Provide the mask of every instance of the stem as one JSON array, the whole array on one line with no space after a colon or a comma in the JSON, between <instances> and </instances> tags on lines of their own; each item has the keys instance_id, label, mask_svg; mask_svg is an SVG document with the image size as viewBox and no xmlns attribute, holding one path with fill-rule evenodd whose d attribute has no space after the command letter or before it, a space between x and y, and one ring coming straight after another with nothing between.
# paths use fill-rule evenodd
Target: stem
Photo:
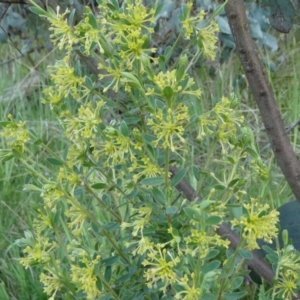
<instances>
[{"instance_id":1,"label":"stem","mask_svg":"<svg viewBox=\"0 0 300 300\"><path fill-rule=\"evenodd\" d=\"M215 137L213 141L213 142L209 150L205 164L203 170L204 171L206 170L209 164L214 153L214 149L217 141ZM195 192L197 196L200 192L204 178L204 176L203 175L197 184L196 190Z\"/></svg>"},{"instance_id":2,"label":"stem","mask_svg":"<svg viewBox=\"0 0 300 300\"><path fill-rule=\"evenodd\" d=\"M44 176L38 172L30 165L29 164L29 163L22 158L19 159L21 163L25 166L26 166L27 170L28 168L32 173L33 174L38 177L42 179L46 182L49 182L49 179Z\"/></svg>"},{"instance_id":3,"label":"stem","mask_svg":"<svg viewBox=\"0 0 300 300\"><path fill-rule=\"evenodd\" d=\"M115 298L113 299L120 300L120 298L118 296L113 290L109 284L101 275L101 274L96 275L99 276L101 281L101 282L109 292L111 297L112 296Z\"/></svg>"},{"instance_id":4,"label":"stem","mask_svg":"<svg viewBox=\"0 0 300 300\"><path fill-rule=\"evenodd\" d=\"M116 214L113 210L108 207L107 206L102 200L92 189L88 184L84 183L84 186L87 191L104 207L109 211L111 215L115 217L115 218L120 224L122 221L122 220L120 216Z\"/></svg>"}]
</instances>

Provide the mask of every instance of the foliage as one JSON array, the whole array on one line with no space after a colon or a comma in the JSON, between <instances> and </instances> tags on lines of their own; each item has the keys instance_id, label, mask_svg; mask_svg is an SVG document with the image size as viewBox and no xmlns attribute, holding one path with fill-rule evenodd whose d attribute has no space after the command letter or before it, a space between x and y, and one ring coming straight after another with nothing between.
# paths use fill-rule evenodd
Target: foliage
<instances>
[{"instance_id":1,"label":"foliage","mask_svg":"<svg viewBox=\"0 0 300 300\"><path fill-rule=\"evenodd\" d=\"M21 118L9 115L8 120L2 122L1 136L7 145L0 153L3 162L14 158L32 174L32 181L24 186L26 190L38 193L43 200L43 205L37 208L37 217L34 222L34 232L26 231L25 237L17 242L23 248L24 256L20 260L25 267L39 265L43 269L40 279L50 299L61 296L65 299L196 299L240 299L247 294L243 281L245 273L244 260L252 257L250 250L257 248L256 239L261 238L268 242L277 236L276 224L279 215L257 194L248 192L248 186L256 180L264 189L270 181L270 172L260 159L251 129L247 127L235 95L223 96L211 110L203 113L198 110L202 92L196 84L191 71L201 55L209 59L215 58L217 25L203 11L191 18L191 1L183 6L180 16L182 27L177 39L185 39L186 45L178 59L172 63L170 58L174 49L167 47L162 54L154 55L157 50L150 43L159 7L145 8L140 1L129 1L121 8L116 1L99 1L101 7L98 17L87 7L80 23L73 25L73 14L55 12L50 9L46 11L34 4L31 10L50 21L52 33L51 38L66 55L49 70L54 85L45 89L43 102L51 106L58 116L67 145L63 153L57 153L47 146ZM291 263L278 266L277 284L265 292L266 296L282 294L289 300L298 286L286 285L283 271L290 269ZM215 231L222 222L230 222L242 236L238 249L230 250L228 241L219 237ZM187 174L198 192L202 194L203 200L191 202L178 194L176 186ZM76 50L95 58L98 64L100 82L93 75L85 74L76 56ZM291 246L287 245L283 257L289 257L297 271L299 257ZM201 153L205 138L211 140L211 149L204 149L206 155L204 164L190 153ZM36 161L30 154L33 147L46 155L44 162ZM169 165L180 165L180 170L174 178L170 178ZM289 280L297 278L298 272L287 272ZM216 164L223 167L216 173L211 172ZM205 184L208 179L215 181L211 186Z\"/></svg>"},{"instance_id":2,"label":"foliage","mask_svg":"<svg viewBox=\"0 0 300 300\"><path fill-rule=\"evenodd\" d=\"M283 32L288 32L291 28L293 23L297 23L295 16L296 3L292 3L288 0L277 1L273 0L265 0L261 2L249 1L245 2L248 14L248 20L250 25L252 37L261 45L273 51L278 51L278 42L276 37L269 32L270 25L277 30ZM51 48L48 31L46 24L33 18L26 5L22 7L18 6L10 6L1 18L0 38L0 42L7 42L7 35L16 42L19 41L18 46L23 54L33 51L44 44L48 50ZM181 29L181 25L178 17L181 10L181 4L177 1L171 0L157 2L162 6L160 11L155 17L155 34L151 40L154 47L158 47L159 51L163 52L165 48L173 44ZM229 52L234 48L234 43L224 10L219 12L220 6L216 1L210 0L196 0L193 5L192 14L196 14L200 11L205 11L208 16L213 17L218 14L216 19L220 32L218 35L222 48L222 52L217 56L221 62L228 59ZM75 19L78 19L77 11L82 11L86 1L75 1L76 5L76 10ZM67 1L60 1L59 5L65 10L68 5ZM182 41L178 41L177 51L183 47ZM145 0L143 4L147 5L151 4L151 0ZM4 12L4 7L0 10L0 12ZM95 8L94 3L91 7Z\"/></svg>"}]
</instances>

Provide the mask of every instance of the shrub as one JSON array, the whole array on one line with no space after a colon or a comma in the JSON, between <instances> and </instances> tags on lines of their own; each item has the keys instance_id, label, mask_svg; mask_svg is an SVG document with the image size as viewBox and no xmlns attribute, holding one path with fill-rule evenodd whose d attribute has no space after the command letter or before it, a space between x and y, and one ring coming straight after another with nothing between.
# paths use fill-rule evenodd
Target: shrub
<instances>
[{"instance_id":1,"label":"shrub","mask_svg":"<svg viewBox=\"0 0 300 300\"><path fill-rule=\"evenodd\" d=\"M37 210L33 233L26 230L24 238L16 241L23 249L24 256L19 260L24 267L39 265L44 269L39 278L51 300L60 296L64 299L239 299L247 295L245 259L252 259L251 250L259 248L257 238L270 243L277 235L278 212L270 207L266 200L247 190L254 181L265 188L270 180L270 172L259 157L251 129L246 126L235 95L223 96L211 110L203 113L197 107L202 95L190 71L201 55L212 60L215 56L218 27L213 19L207 19L203 10L193 16L191 0L184 4L180 18L182 26L178 39L185 39L188 44L174 63L169 62L173 48L167 48L163 54L158 54L150 44L155 18L159 11L157 6L144 7L140 0L128 1L121 7L113 1L99 1L99 14L95 15L87 7L79 24L73 24L74 12L55 12L50 8L46 11L32 2L32 11L47 19L51 23L52 40L66 55L49 69L53 85L45 89L43 102L53 108L59 119L66 148L62 153L55 153L21 120L8 115L8 121L2 122L1 136L5 139L8 148L1 150L2 162L14 157L32 173L32 181L25 186L25 190L39 193L43 201L42 205L33 204ZM270 257L276 261L276 284L265 291L261 288L261 297L278 295L290 300L297 286L292 284L298 277L299 263L291 247ZM230 242L226 236L221 237L218 230L224 224L234 227L241 237L237 247L229 249ZM84 73L81 61L96 63L97 70L92 74ZM46 158L42 162L31 156L31 147L38 147ZM188 176L190 185L183 178Z\"/></svg>"}]
</instances>

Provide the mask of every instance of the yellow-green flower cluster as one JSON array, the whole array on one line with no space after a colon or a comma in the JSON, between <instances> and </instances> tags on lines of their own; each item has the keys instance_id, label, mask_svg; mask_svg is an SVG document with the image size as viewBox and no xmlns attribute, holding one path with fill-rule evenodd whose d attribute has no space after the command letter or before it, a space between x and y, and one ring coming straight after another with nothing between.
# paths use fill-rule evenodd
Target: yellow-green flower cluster
<instances>
[{"instance_id":1,"label":"yellow-green flower cluster","mask_svg":"<svg viewBox=\"0 0 300 300\"><path fill-rule=\"evenodd\" d=\"M121 75L121 71L132 70L133 64L140 60L143 55L147 56L157 51L156 49L147 47L150 39L150 34L154 32L153 26L155 9L147 10L141 0L137 0L130 3L125 2L122 11L116 10L112 13L106 6L105 1L103 4L104 7L100 11L97 21L99 27L102 31L102 40L101 47L106 49L107 55L111 56L113 51L116 51L120 61L115 62L113 56L109 60L103 60L99 62L100 78L108 75L112 77L110 86L116 91L118 90L118 86L121 82L127 91L129 90L128 83L120 81ZM143 68L141 64L141 71Z\"/></svg>"},{"instance_id":2,"label":"yellow-green flower cluster","mask_svg":"<svg viewBox=\"0 0 300 300\"><path fill-rule=\"evenodd\" d=\"M134 220L130 223L126 222L124 222L121 224L121 228L124 230L126 228L132 227L133 229L132 234L133 236L137 236L140 233L143 237L143 232L145 225L147 225L149 222L152 211L152 208L148 206L144 206L137 209L132 209L133 212L137 212L136 213Z\"/></svg>"},{"instance_id":3,"label":"yellow-green flower cluster","mask_svg":"<svg viewBox=\"0 0 300 300\"><path fill-rule=\"evenodd\" d=\"M190 278L189 277L187 274L184 274L183 278L181 278L180 283L184 289L181 291L176 293L175 298L176 299L185 300L189 300L200 299L202 292L197 283L195 280L195 273L191 273ZM192 282L192 287L191 285Z\"/></svg>"},{"instance_id":4,"label":"yellow-green flower cluster","mask_svg":"<svg viewBox=\"0 0 300 300\"><path fill-rule=\"evenodd\" d=\"M151 288L152 286L157 284L157 282L162 281L164 285L159 289L165 292L169 284L175 283L177 278L176 273L174 268L180 261L179 256L173 257L171 253L166 249L164 244L156 244L147 255L147 258L143 261L143 265L148 268L144 275L145 279L146 277L148 287Z\"/></svg>"},{"instance_id":5,"label":"yellow-green flower cluster","mask_svg":"<svg viewBox=\"0 0 300 300\"><path fill-rule=\"evenodd\" d=\"M274 288L278 289L276 294L279 294L280 298L280 299L289 300L297 299L297 292L299 285L300 282L299 277L299 272L295 278L294 274L290 271L289 270L285 272L284 272L276 283Z\"/></svg>"},{"instance_id":6,"label":"yellow-green flower cluster","mask_svg":"<svg viewBox=\"0 0 300 300\"><path fill-rule=\"evenodd\" d=\"M228 150L227 147L228 145L232 149L232 140L235 141L238 127L244 122L244 118L240 111L232 106L232 101L226 97L222 97L220 102L217 103L213 109L209 112L202 115L198 117L199 127L197 139L201 139L206 136L214 134L216 135L217 140L221 145L223 154L226 154Z\"/></svg>"},{"instance_id":7,"label":"yellow-green flower cluster","mask_svg":"<svg viewBox=\"0 0 300 300\"><path fill-rule=\"evenodd\" d=\"M93 300L103 295L96 285L97 281L97 277L95 273L95 267L99 262L100 258L99 254L95 259L91 259L83 249L82 251L76 254L77 261L75 261L75 257L72 255L70 258L73 263L71 263L71 272L70 276L73 283L76 285L77 289L83 291L86 295L86 300Z\"/></svg>"},{"instance_id":8,"label":"yellow-green flower cluster","mask_svg":"<svg viewBox=\"0 0 300 300\"><path fill-rule=\"evenodd\" d=\"M59 49L61 50L65 48L70 51L75 44L79 42L71 27L68 25L67 21L68 20L64 17L71 11L67 10L62 14L60 14L60 8L58 5L57 9L56 14L51 10L49 10L49 12L46 16L51 25L49 29L53 32L50 36L53 42L58 45Z\"/></svg>"},{"instance_id":9,"label":"yellow-green flower cluster","mask_svg":"<svg viewBox=\"0 0 300 300\"><path fill-rule=\"evenodd\" d=\"M103 49L101 45L100 40L101 35L105 34L106 31L104 27L100 27L98 23L100 23L101 18L100 16L97 23L97 19L94 15L89 7L85 7L85 9L83 17L81 21L74 28L74 32L80 43L84 45L84 54L88 56L90 55L96 44L101 52L99 53L103 53Z\"/></svg>"},{"instance_id":10,"label":"yellow-green flower cluster","mask_svg":"<svg viewBox=\"0 0 300 300\"><path fill-rule=\"evenodd\" d=\"M64 198L65 194L65 192L61 189L57 187L57 183L55 182L49 182L45 184L44 183L43 190L41 193L41 196L44 200L44 205L45 209L49 208L52 212L56 212L57 208L57 204Z\"/></svg>"},{"instance_id":11,"label":"yellow-green flower cluster","mask_svg":"<svg viewBox=\"0 0 300 300\"><path fill-rule=\"evenodd\" d=\"M166 148L170 148L171 152L175 152L179 149L183 149L185 142L183 135L184 131L184 125L189 119L188 107L182 104L178 104L176 108L173 109L169 108L165 110L160 109L154 114L150 115L150 118L146 121L156 136L156 140L152 143L156 148L162 141L162 147L166 149Z\"/></svg>"},{"instance_id":12,"label":"yellow-green flower cluster","mask_svg":"<svg viewBox=\"0 0 300 300\"><path fill-rule=\"evenodd\" d=\"M180 79L177 78L177 74L178 70L171 70L173 71L160 72L153 77L153 83L158 87L159 91L158 93L155 89L151 87L147 88L146 95L154 95L164 97L166 97L165 92L165 88L171 89L171 93L177 97L180 95L192 95L200 98L201 94L202 94L201 89L196 87L195 82L193 78L189 77L186 82L186 77L188 77L187 73L183 74Z\"/></svg>"},{"instance_id":13,"label":"yellow-green flower cluster","mask_svg":"<svg viewBox=\"0 0 300 300\"><path fill-rule=\"evenodd\" d=\"M261 180L266 181L269 179L270 175L270 170L263 162L260 158L260 157L257 158L251 161L251 165L250 166L258 176Z\"/></svg>"},{"instance_id":14,"label":"yellow-green flower cluster","mask_svg":"<svg viewBox=\"0 0 300 300\"><path fill-rule=\"evenodd\" d=\"M217 21L212 20L209 24L209 25L199 30L200 42L201 40L203 54L204 56L213 60L214 60L216 56L217 44L218 39L217 34L219 32L219 28L216 22Z\"/></svg>"},{"instance_id":15,"label":"yellow-green flower cluster","mask_svg":"<svg viewBox=\"0 0 300 300\"><path fill-rule=\"evenodd\" d=\"M145 156L143 156L140 161L134 160L132 163L132 165L128 170L135 173L133 176L133 180L135 183L142 177L149 178L158 176L163 174L162 168L161 168L156 164L158 163L153 163L149 157Z\"/></svg>"},{"instance_id":16,"label":"yellow-green flower cluster","mask_svg":"<svg viewBox=\"0 0 300 300\"><path fill-rule=\"evenodd\" d=\"M231 221L233 226L242 226L242 237L243 237L248 249L251 250L258 249L259 247L256 240L258 239L262 239L268 243L272 243L272 238L276 237L278 232L278 228L276 226L279 220L279 212L275 210L269 211L269 204L260 204L257 199L251 198L251 203L243 205L246 210L247 214L246 216L241 216L240 220L235 219Z\"/></svg>"},{"instance_id":17,"label":"yellow-green flower cluster","mask_svg":"<svg viewBox=\"0 0 300 300\"><path fill-rule=\"evenodd\" d=\"M40 278L39 278L41 282L43 285L43 289L45 293L49 296L48 300L55 300L55 297L57 293L60 289L64 287L64 285L60 277L58 276L48 268L44 268L44 273L41 273ZM56 261L57 265L59 265L59 261Z\"/></svg>"},{"instance_id":18,"label":"yellow-green flower cluster","mask_svg":"<svg viewBox=\"0 0 300 300\"><path fill-rule=\"evenodd\" d=\"M44 103L49 103L53 105L58 105L61 101L69 96L71 96L78 101L86 96L90 93L90 89L84 85L84 77L76 76L75 73L74 68L70 67L69 63L67 62L67 58L57 62L54 66L50 68L50 76L53 81L55 85L44 89L43 93L44 97L42 101Z\"/></svg>"},{"instance_id":19,"label":"yellow-green flower cluster","mask_svg":"<svg viewBox=\"0 0 300 300\"><path fill-rule=\"evenodd\" d=\"M84 223L87 218L86 212L78 205L78 206L73 205L65 211L65 215L69 218L68 225L68 226L71 230L72 234L77 237L84 231L82 231L84 224Z\"/></svg>"},{"instance_id":20,"label":"yellow-green flower cluster","mask_svg":"<svg viewBox=\"0 0 300 300\"><path fill-rule=\"evenodd\" d=\"M13 119L12 115L8 115L8 119L11 120L3 124L3 128L0 132L0 137L2 137L5 139L6 143L9 148L17 150L19 152L23 153L25 149L25 145L30 139L29 133L25 127L26 122L22 121L16 122Z\"/></svg>"},{"instance_id":21,"label":"yellow-green flower cluster","mask_svg":"<svg viewBox=\"0 0 300 300\"><path fill-rule=\"evenodd\" d=\"M66 110L61 113L61 122L65 129L65 133L68 139L74 142L78 142L79 144L86 139L92 139L99 130L98 125L102 123L101 114L102 107L106 104L102 101L98 101L95 106L92 102L85 104L81 105L78 111L77 116L72 114L70 111Z\"/></svg>"},{"instance_id":22,"label":"yellow-green flower cluster","mask_svg":"<svg viewBox=\"0 0 300 300\"><path fill-rule=\"evenodd\" d=\"M31 245L29 245L25 248L23 250L26 256L21 258L20 259L20 263L26 268L33 264L43 264L41 265L48 263L51 259L51 252L52 252L58 248L58 246L56 242L51 242L50 243L49 238L45 238L41 236L39 236L35 239L31 238Z\"/></svg>"},{"instance_id":23,"label":"yellow-green flower cluster","mask_svg":"<svg viewBox=\"0 0 300 300\"><path fill-rule=\"evenodd\" d=\"M193 5L193 1L188 1L185 6L186 9L184 15L184 19L180 22L182 22L182 26L184 37L190 40L194 33L194 37L201 43L203 55L207 58L214 60L216 56L217 45L216 44L218 40L217 34L219 30L218 26L215 20L211 20L208 24L205 24L205 13L202 9L196 16L191 16L192 12Z\"/></svg>"},{"instance_id":24,"label":"yellow-green flower cluster","mask_svg":"<svg viewBox=\"0 0 300 300\"><path fill-rule=\"evenodd\" d=\"M274 288L276 291L276 295L280 296L280 298L290 300L295 299L297 290L299 286L300 282L300 261L299 252L295 250L294 245L286 245L284 248L276 251L277 256L276 267L276 276L278 276L275 281Z\"/></svg>"},{"instance_id":25,"label":"yellow-green flower cluster","mask_svg":"<svg viewBox=\"0 0 300 300\"><path fill-rule=\"evenodd\" d=\"M212 235L208 235L206 231L203 230L193 229L192 228L190 236L186 237L185 240L188 244L192 244L196 246L192 249L189 248L188 251L192 256L196 256L201 259L204 259L210 250L211 246L221 246L227 249L230 243L228 240L224 240L214 232Z\"/></svg>"},{"instance_id":26,"label":"yellow-green flower cluster","mask_svg":"<svg viewBox=\"0 0 300 300\"><path fill-rule=\"evenodd\" d=\"M104 132L106 139L100 140L95 139L91 141L91 144L94 148L93 155L97 158L106 158L105 163L104 161L105 166L125 163L127 158L131 161L135 161L135 156L134 149L136 145L130 136L125 136L119 131L115 128L111 126L107 126Z\"/></svg>"}]
</instances>

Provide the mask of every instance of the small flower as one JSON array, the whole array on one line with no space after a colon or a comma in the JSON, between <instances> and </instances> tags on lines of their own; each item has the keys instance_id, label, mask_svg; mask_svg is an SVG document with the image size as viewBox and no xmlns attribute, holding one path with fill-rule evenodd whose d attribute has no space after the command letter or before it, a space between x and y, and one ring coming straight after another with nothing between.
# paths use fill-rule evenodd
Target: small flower
<instances>
[{"instance_id":1,"label":"small flower","mask_svg":"<svg viewBox=\"0 0 300 300\"><path fill-rule=\"evenodd\" d=\"M89 94L90 90L83 84L85 80L83 77L77 76L75 74L74 68L69 66L69 63L67 62L67 58L63 58L65 59L59 61L53 66L49 68L50 72L50 76L52 80L53 80L57 90L55 90L51 87L45 90L44 95L45 97L44 102L49 102L54 104L58 104L60 99L67 98L70 94L74 98L78 100ZM53 95L57 95L55 97L55 101L50 97Z\"/></svg>"},{"instance_id":2,"label":"small flower","mask_svg":"<svg viewBox=\"0 0 300 300\"><path fill-rule=\"evenodd\" d=\"M193 273L192 272L189 278L186 273L183 277L177 282L184 287L184 290L181 291L176 293L175 298L176 299L185 300L189 300L200 299L200 297L202 294L201 288L197 287L197 283L195 281L195 274Z\"/></svg>"},{"instance_id":3,"label":"small flower","mask_svg":"<svg viewBox=\"0 0 300 300\"><path fill-rule=\"evenodd\" d=\"M154 242L150 241L151 240L147 237L142 236L138 241L134 241L126 243L126 246L129 247L133 245L136 245L136 248L132 252L133 255L138 255L136 254L142 255L148 251L152 252L154 247Z\"/></svg>"},{"instance_id":4,"label":"small flower","mask_svg":"<svg viewBox=\"0 0 300 300\"><path fill-rule=\"evenodd\" d=\"M146 156L142 157L140 162L134 162L132 166L129 169L129 171L134 172L139 172L135 174L133 176L133 181L136 183L142 177L148 178L155 177L162 174L163 172L161 168L155 163L151 162L150 158Z\"/></svg>"},{"instance_id":5,"label":"small flower","mask_svg":"<svg viewBox=\"0 0 300 300\"><path fill-rule=\"evenodd\" d=\"M79 207L75 207L73 204L70 208L65 211L65 215L69 218L68 224L67 222L69 228L71 229L74 236L79 236L82 232L82 228L87 217L87 216L84 210Z\"/></svg>"},{"instance_id":6,"label":"small flower","mask_svg":"<svg viewBox=\"0 0 300 300\"><path fill-rule=\"evenodd\" d=\"M48 269L47 272L48 270L47 274L45 273L41 273L39 278L41 282L43 285L43 289L45 293L49 296L51 295L51 297L47 299L52 300L54 300L57 293L62 287L63 289L63 283L59 277Z\"/></svg>"},{"instance_id":7,"label":"small flower","mask_svg":"<svg viewBox=\"0 0 300 300\"><path fill-rule=\"evenodd\" d=\"M235 226L241 225L243 229L242 235L246 242L249 250L259 249L259 246L256 241L258 239L262 239L269 243L272 243L272 238L276 238L278 231L277 225L279 212L275 210L271 210L268 214L269 207L268 204L263 205L259 203L257 199L251 198L251 204L245 204L243 205L247 212L247 216L242 216L240 220L235 219L231 221L232 225Z\"/></svg>"},{"instance_id":8,"label":"small flower","mask_svg":"<svg viewBox=\"0 0 300 300\"><path fill-rule=\"evenodd\" d=\"M3 126L2 124L3 128L0 132L0 137L4 138L7 144L7 146L18 151L22 153L25 151L25 145L30 139L29 134L26 128L25 127L26 123L23 121L15 122L11 114L9 114L8 117L9 121L4 125Z\"/></svg>"},{"instance_id":9,"label":"small flower","mask_svg":"<svg viewBox=\"0 0 300 300\"><path fill-rule=\"evenodd\" d=\"M276 294L280 295L280 299L289 300L295 299L297 296L297 292L299 284L299 276L298 274L296 279L293 273L286 271L288 272L283 272L282 276L280 277L278 281L275 285L275 288L278 290Z\"/></svg>"},{"instance_id":10,"label":"small flower","mask_svg":"<svg viewBox=\"0 0 300 300\"><path fill-rule=\"evenodd\" d=\"M64 17L71 11L67 10L62 14L59 13L60 9L59 5L57 8L56 14L51 12L47 14L47 18L51 25L49 29L53 32L50 36L54 44L57 44L59 49L61 50L65 47L67 48L66 49L70 51L71 50L73 45L78 43L80 41L79 40L74 33L71 27L68 25L67 20L68 19Z\"/></svg>"},{"instance_id":11,"label":"small flower","mask_svg":"<svg viewBox=\"0 0 300 300\"><path fill-rule=\"evenodd\" d=\"M217 45L216 44L218 40L218 36L215 34L219 32L219 28L216 22L214 20L209 23L209 25L204 27L199 30L199 35L202 46L203 55L208 58L214 60L216 56Z\"/></svg>"},{"instance_id":12,"label":"small flower","mask_svg":"<svg viewBox=\"0 0 300 300\"><path fill-rule=\"evenodd\" d=\"M221 239L221 237L214 233L213 235L209 235L203 230L192 229L190 234L187 238L186 236L185 240L188 244L192 244L196 247L194 249L190 251L191 255L195 256L196 254L200 256L198 257L204 259L208 253L211 249L212 246L221 246L227 249L230 243L230 241Z\"/></svg>"},{"instance_id":13,"label":"small flower","mask_svg":"<svg viewBox=\"0 0 300 300\"><path fill-rule=\"evenodd\" d=\"M56 242L50 242L48 238L46 238L38 236L37 239L31 239L30 245L27 246L23 251L26 257L20 258L20 263L27 269L30 265L35 264L44 264L49 262L51 258L51 252L56 249L57 249L58 246Z\"/></svg>"},{"instance_id":14,"label":"small flower","mask_svg":"<svg viewBox=\"0 0 300 300\"><path fill-rule=\"evenodd\" d=\"M155 134L157 138L152 144L157 147L161 140L163 148L170 148L172 152L177 152L175 150L183 147L178 143L178 139L182 144L185 144L185 140L183 137L184 125L189 119L188 107L180 103L174 110L170 108L166 110L159 109L156 114L152 114L148 120L148 123Z\"/></svg>"},{"instance_id":15,"label":"small flower","mask_svg":"<svg viewBox=\"0 0 300 300\"><path fill-rule=\"evenodd\" d=\"M98 289L96 284L97 280L95 273L95 265L99 263L100 256L93 260L91 260L88 256L80 257L78 264L71 264L71 274L70 274L72 282L75 284L78 290L82 290L86 294L87 300L93 300L101 296L101 292Z\"/></svg>"},{"instance_id":16,"label":"small flower","mask_svg":"<svg viewBox=\"0 0 300 300\"><path fill-rule=\"evenodd\" d=\"M148 253L147 257L142 264L148 268L144 276L148 282L148 287L151 288L153 284L155 284L159 281L163 281L163 286L159 289L165 292L168 285L176 282L177 277L174 268L180 261L179 257L173 258L170 252L165 249L163 244L157 244L152 252Z\"/></svg>"}]
</instances>

